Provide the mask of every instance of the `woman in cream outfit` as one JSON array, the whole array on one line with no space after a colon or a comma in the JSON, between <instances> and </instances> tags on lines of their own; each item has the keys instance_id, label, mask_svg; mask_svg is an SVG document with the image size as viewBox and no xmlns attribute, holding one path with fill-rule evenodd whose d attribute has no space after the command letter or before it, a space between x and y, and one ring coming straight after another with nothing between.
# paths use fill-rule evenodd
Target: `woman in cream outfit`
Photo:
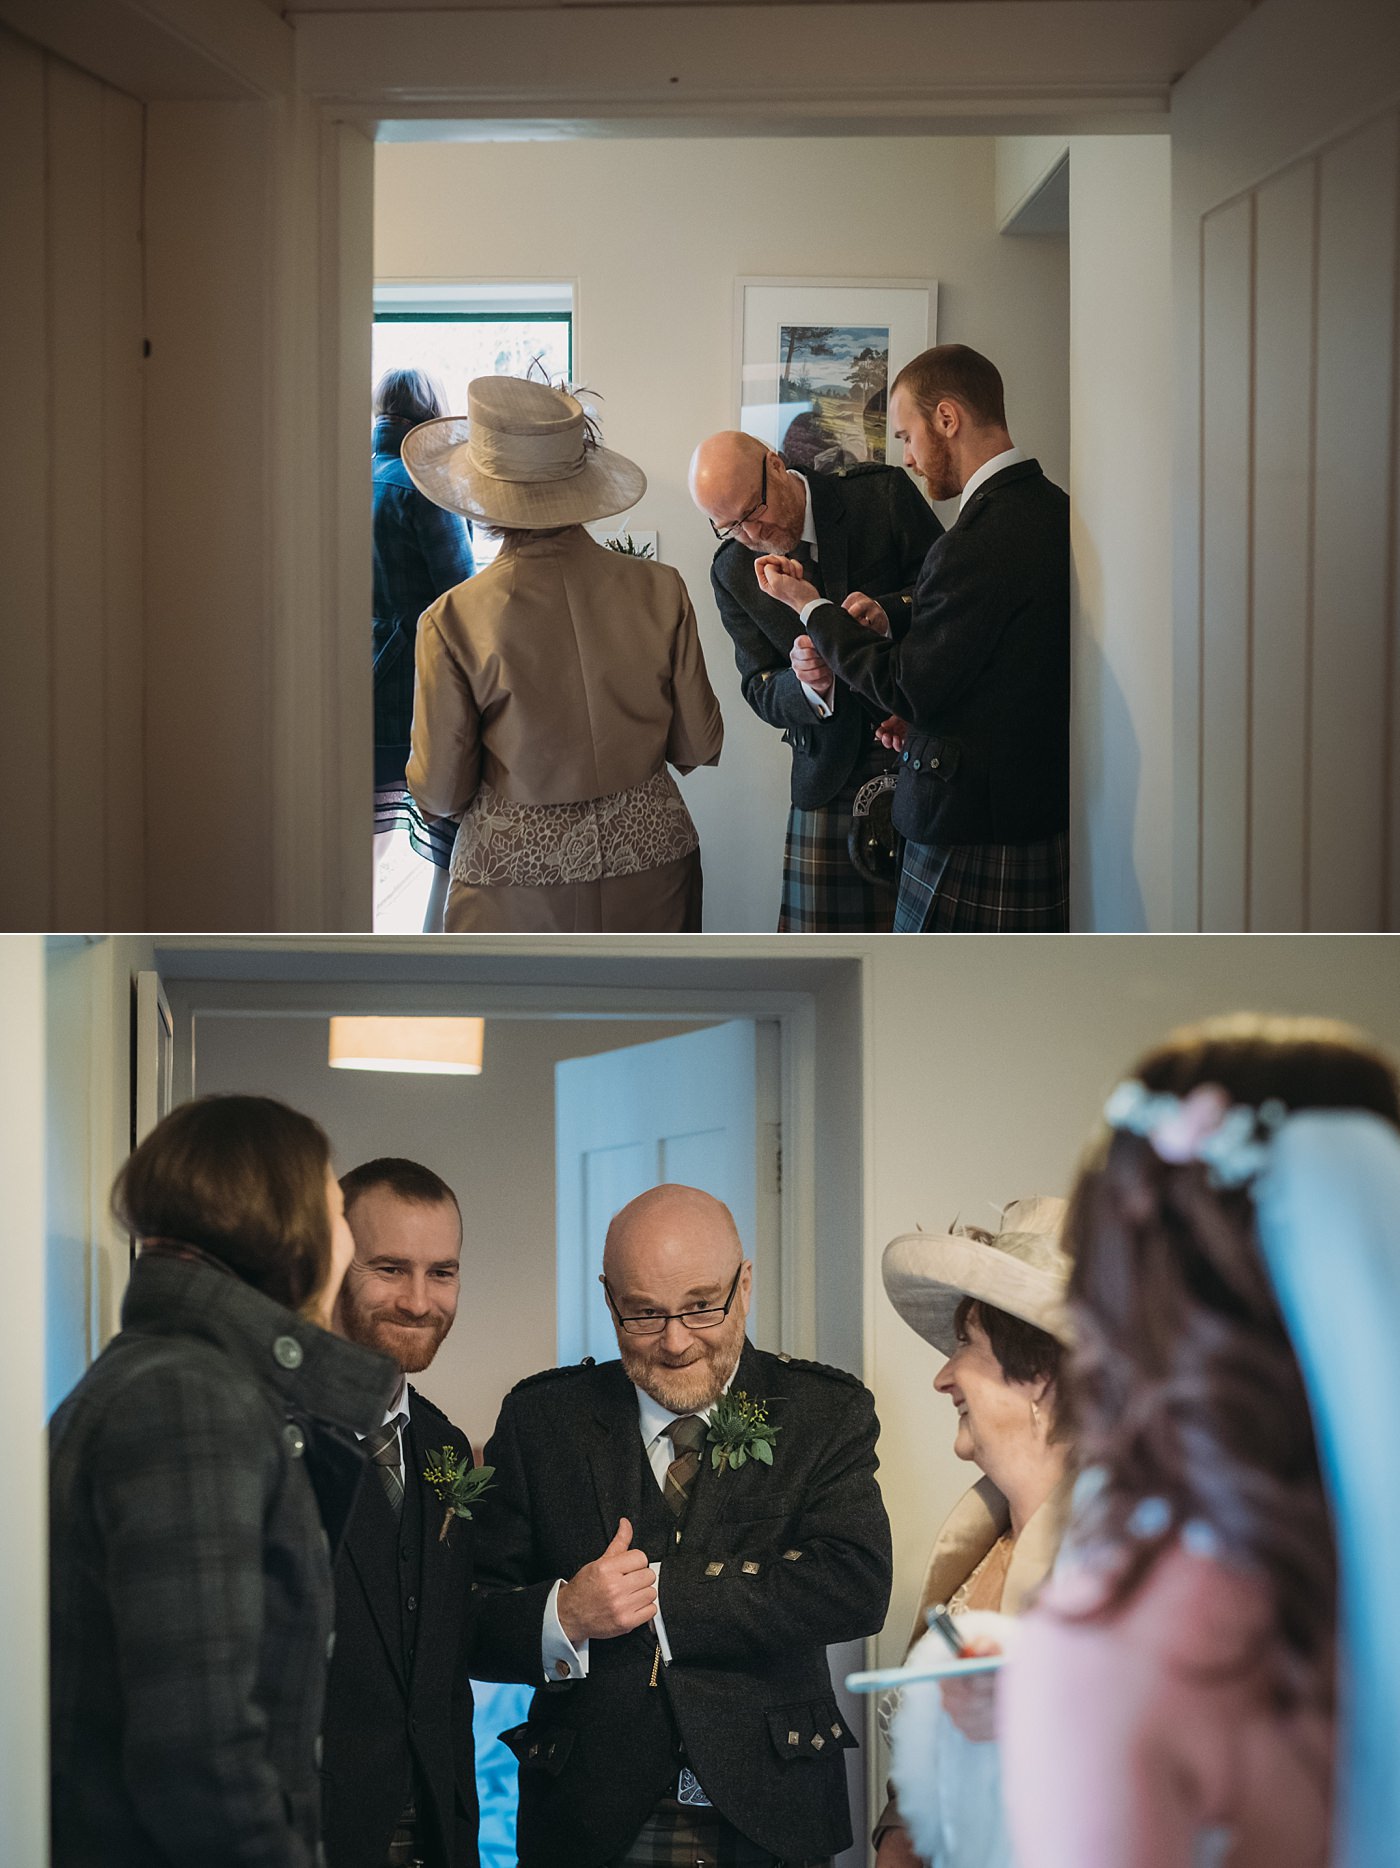
<instances>
[{"instance_id":1,"label":"woman in cream outfit","mask_svg":"<svg viewBox=\"0 0 1400 1868\"><path fill-rule=\"evenodd\" d=\"M674 569L611 552L590 539L583 522L630 509L645 491L645 476L630 460L596 444L590 420L575 397L533 381L491 376L469 385L468 415L423 423L405 439L402 460L427 497L503 534L496 562L441 598L420 619L408 786L426 816L459 819L443 927L448 931L694 931L700 928L701 878L698 836L667 765L683 773L719 759L723 727L684 583Z\"/></svg>"},{"instance_id":2,"label":"woman in cream outfit","mask_svg":"<svg viewBox=\"0 0 1400 1868\"><path fill-rule=\"evenodd\" d=\"M1004 1617L1020 1615L1052 1569L1066 1522L1071 1484L1065 1443L1057 1429L1057 1386L1065 1339L1063 1299L1070 1269L1057 1244L1065 1201L1043 1195L1009 1204L996 1235L971 1227L945 1235L905 1234L888 1245L882 1265L886 1292L905 1321L947 1358L933 1385L957 1410L954 1453L980 1467L984 1476L959 1500L938 1534L928 1565L911 1643L927 1642L933 1658L948 1658L939 1635L927 1633L927 1611L938 1602L948 1605L966 1638L983 1636ZM892 1722L894 1791L874 1830L878 1867L1001 1868L1012 1860L1002 1805L992 1679L906 1688Z\"/></svg>"}]
</instances>

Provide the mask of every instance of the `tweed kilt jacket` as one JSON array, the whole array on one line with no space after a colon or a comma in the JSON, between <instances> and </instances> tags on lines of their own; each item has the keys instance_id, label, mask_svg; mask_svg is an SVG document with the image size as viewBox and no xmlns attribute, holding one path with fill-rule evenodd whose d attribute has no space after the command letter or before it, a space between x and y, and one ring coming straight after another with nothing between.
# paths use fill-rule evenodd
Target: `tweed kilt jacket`
<instances>
[{"instance_id":1,"label":"tweed kilt jacket","mask_svg":"<svg viewBox=\"0 0 1400 1868\"><path fill-rule=\"evenodd\" d=\"M760 719L781 730L792 751L791 802L803 810L828 804L850 778L873 740L872 728L889 713L858 697L838 680L832 717L819 720L789 663L789 651L803 628L792 611L762 590L755 574L756 555L735 539L722 543L712 562L711 581L720 616L732 640L744 698ZM813 571L825 596L838 605L854 590L877 596L900 634L910 610L908 595L932 545L942 532L942 525L905 472L870 462L829 474L804 471L810 490L818 556Z\"/></svg>"},{"instance_id":2,"label":"tweed kilt jacket","mask_svg":"<svg viewBox=\"0 0 1400 1868\"><path fill-rule=\"evenodd\" d=\"M414 690L416 633L419 616L445 592L474 575L470 525L464 518L437 506L415 487L401 459L402 442L413 424L381 416L374 426L372 468L373 626L373 692L376 787L402 784L409 750Z\"/></svg>"},{"instance_id":3,"label":"tweed kilt jacket","mask_svg":"<svg viewBox=\"0 0 1400 1868\"><path fill-rule=\"evenodd\" d=\"M901 757L893 810L895 826L912 843L949 845L1024 844L1050 838L1068 825L1070 669L1069 594L1069 500L1032 459L1009 465L977 488L950 529L933 543L914 590L912 619L890 640L863 628L833 604L824 603L809 613L807 632L832 669L884 713L898 713L913 725Z\"/></svg>"},{"instance_id":4,"label":"tweed kilt jacket","mask_svg":"<svg viewBox=\"0 0 1400 1868\"><path fill-rule=\"evenodd\" d=\"M882 1626L891 1584L890 1530L875 1478L877 1424L871 1395L856 1379L837 1370L763 1353L746 1344L731 1389L765 1402L776 1433L772 1468L751 1461L736 1473L701 1465L681 1532L654 1512L660 1493L642 1447L636 1394L619 1361L553 1371L518 1386L507 1398L484 1459L496 1467L496 1488L483 1502L476 1548L480 1587L516 1589L523 1604L602 1553L624 1516L634 1525L634 1544L660 1563L660 1605L673 1660L663 1667L652 1627L589 1644L587 1679L539 1689L525 1725L507 1736L521 1764L518 1846L522 1868L597 1868L624 1850L663 1797L674 1794L681 1762L688 1763L716 1809L745 1836L777 1857L821 1858L851 1842L844 1754L856 1742L836 1704L826 1658L827 1645L863 1637ZM635 1532L648 1523L666 1525L654 1551ZM495 1635L506 1636L507 1620L495 1616Z\"/></svg>"},{"instance_id":5,"label":"tweed kilt jacket","mask_svg":"<svg viewBox=\"0 0 1400 1868\"><path fill-rule=\"evenodd\" d=\"M61 1868L310 1868L320 1859L319 1738L332 1616L332 1549L342 1534L364 1462L354 1436L377 1424L400 1376L388 1359L340 1340L211 1263L142 1255L134 1265L119 1332L51 1421L51 1671L53 1863Z\"/></svg>"},{"instance_id":6,"label":"tweed kilt jacket","mask_svg":"<svg viewBox=\"0 0 1400 1868\"><path fill-rule=\"evenodd\" d=\"M375 1476L365 1479L335 1566L335 1646L327 1684L323 1755L324 1829L328 1868L383 1868L391 1838L412 1791L433 1860L455 1868L476 1868L478 1816L468 1652L471 1624L474 1520L454 1518L445 1541L439 1537L444 1509L423 1476L429 1455L449 1445L470 1462L470 1437L414 1389L404 1438L405 1498L401 1515L396 1515ZM541 1675L538 1654L529 1678Z\"/></svg>"}]
</instances>

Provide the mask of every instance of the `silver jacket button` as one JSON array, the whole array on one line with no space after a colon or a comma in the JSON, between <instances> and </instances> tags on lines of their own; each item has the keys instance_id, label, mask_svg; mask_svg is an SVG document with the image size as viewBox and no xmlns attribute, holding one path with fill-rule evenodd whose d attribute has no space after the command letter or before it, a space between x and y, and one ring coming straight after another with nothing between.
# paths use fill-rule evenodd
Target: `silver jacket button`
<instances>
[{"instance_id":1,"label":"silver jacket button","mask_svg":"<svg viewBox=\"0 0 1400 1868\"><path fill-rule=\"evenodd\" d=\"M304 1456L306 1442L303 1432L295 1422L288 1422L283 1429L284 1442L292 1458L300 1458Z\"/></svg>"}]
</instances>

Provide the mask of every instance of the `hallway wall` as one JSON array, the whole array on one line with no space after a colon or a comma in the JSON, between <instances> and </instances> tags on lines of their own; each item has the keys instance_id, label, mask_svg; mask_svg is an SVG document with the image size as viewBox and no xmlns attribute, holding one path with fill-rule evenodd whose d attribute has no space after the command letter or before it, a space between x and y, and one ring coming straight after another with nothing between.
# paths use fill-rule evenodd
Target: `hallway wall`
<instances>
[{"instance_id":1,"label":"hallway wall","mask_svg":"<svg viewBox=\"0 0 1400 1868\"><path fill-rule=\"evenodd\" d=\"M4 1690L0 1694L0 1834L5 1860L46 1868L49 1836L47 1465L44 1330L37 1326L45 1311L45 953L39 938L0 940L0 1029L6 1036L0 1060L0 1184L5 1190L6 1301L0 1321L0 1417L6 1422L6 1507L0 1514L0 1575L4 1576L3 1609Z\"/></svg>"},{"instance_id":2,"label":"hallway wall","mask_svg":"<svg viewBox=\"0 0 1400 1868\"><path fill-rule=\"evenodd\" d=\"M1062 486L1068 475L1068 260L1063 240L1007 239L996 232L992 138L870 139L580 141L497 144L379 144L376 153L376 277L380 279L577 279L576 372L601 398L605 442L637 458L650 482L633 524L659 531L662 558L680 569L697 609L709 671L724 712L726 743L720 766L681 781L703 842L707 930L769 930L776 924L787 801L788 748L741 701L731 647L710 597L708 570L714 540L689 501L685 472L696 441L736 420L733 308L735 276L932 277L940 282L937 340L966 342L987 352L1004 372L1012 432Z\"/></svg>"},{"instance_id":3,"label":"hallway wall","mask_svg":"<svg viewBox=\"0 0 1400 1868\"><path fill-rule=\"evenodd\" d=\"M487 1438L505 1393L522 1377L556 1363L554 1065L558 1060L626 1047L694 1029L691 1023L500 1018L487 1020L483 1073L477 1078L390 1076L329 1068L326 1019L204 1016L197 1023L197 1090L275 1094L320 1120L331 1137L338 1172L378 1155L400 1154L425 1162L450 1183L463 1209L463 1274L458 1326L418 1385L481 1444Z\"/></svg>"},{"instance_id":4,"label":"hallway wall","mask_svg":"<svg viewBox=\"0 0 1400 1868\"><path fill-rule=\"evenodd\" d=\"M1172 382L1170 142L1164 137L1070 139L1070 329L1072 606L1073 634L1071 926L1081 930L1168 930L1172 925L1172 517L1169 500L1174 391Z\"/></svg>"},{"instance_id":5,"label":"hallway wall","mask_svg":"<svg viewBox=\"0 0 1400 1868\"><path fill-rule=\"evenodd\" d=\"M1191 939L1048 939L1025 944L1014 957L997 941L871 943L868 1056L873 1062L867 1185L872 1191L866 1247L866 1379L874 1389L881 1423L881 1482L894 1529L895 1592L886 1628L877 1641L878 1665L899 1663L931 1543L940 1521L976 1474L952 1455L952 1408L930 1388L941 1359L901 1320L884 1295L878 1267L886 1242L901 1231L942 1231L955 1218L993 1225L1000 1205L1031 1193L1068 1194L1081 1148L1094 1129L1106 1096L1142 1050L1180 1023L1237 1010L1323 1014L1355 1021L1400 1056L1400 942L1329 939L1246 940L1197 936ZM918 1069L917 1094L910 1091L911 1060L933 1060L940 1065Z\"/></svg>"}]
</instances>

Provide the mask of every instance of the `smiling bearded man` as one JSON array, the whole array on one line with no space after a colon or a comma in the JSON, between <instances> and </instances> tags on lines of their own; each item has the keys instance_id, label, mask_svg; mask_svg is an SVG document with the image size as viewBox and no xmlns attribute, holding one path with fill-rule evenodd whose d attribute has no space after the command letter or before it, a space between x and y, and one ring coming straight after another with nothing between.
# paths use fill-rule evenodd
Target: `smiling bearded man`
<instances>
[{"instance_id":1,"label":"smiling bearded man","mask_svg":"<svg viewBox=\"0 0 1400 1868\"><path fill-rule=\"evenodd\" d=\"M517 1847L521 1868L637 1868L682 1861L751 1868L825 1863L851 1841L844 1752L856 1743L834 1698L825 1649L878 1630L889 1602L890 1530L875 1479L877 1425L869 1392L846 1372L757 1350L745 1338L753 1275L729 1209L701 1190L672 1184L645 1192L616 1215L606 1237L602 1284L621 1359L545 1372L508 1395L486 1454L496 1482L478 1510L477 1574L481 1592L508 1591L498 1603L539 1607L546 1632L543 1654L511 1649L505 1613L490 1616L495 1641L482 1644L501 1675L544 1661L558 1683L537 1691L527 1723L504 1736L521 1763Z\"/></svg>"},{"instance_id":2,"label":"smiling bearded man","mask_svg":"<svg viewBox=\"0 0 1400 1868\"><path fill-rule=\"evenodd\" d=\"M444 1508L425 1479L425 1467L446 1445L470 1468L471 1440L406 1379L428 1368L455 1319L460 1284L461 1218L453 1190L435 1172L413 1161L384 1157L355 1168L341 1183L355 1251L334 1317L339 1333L394 1358L404 1376L380 1428L365 1438L370 1460L335 1568L336 1632L325 1706L322 1771L327 1868L391 1868L417 1861L427 1868L476 1868L478 1857L470 1675L477 1602L472 1593L473 1524L453 1518L447 1538L439 1537Z\"/></svg>"}]
</instances>

